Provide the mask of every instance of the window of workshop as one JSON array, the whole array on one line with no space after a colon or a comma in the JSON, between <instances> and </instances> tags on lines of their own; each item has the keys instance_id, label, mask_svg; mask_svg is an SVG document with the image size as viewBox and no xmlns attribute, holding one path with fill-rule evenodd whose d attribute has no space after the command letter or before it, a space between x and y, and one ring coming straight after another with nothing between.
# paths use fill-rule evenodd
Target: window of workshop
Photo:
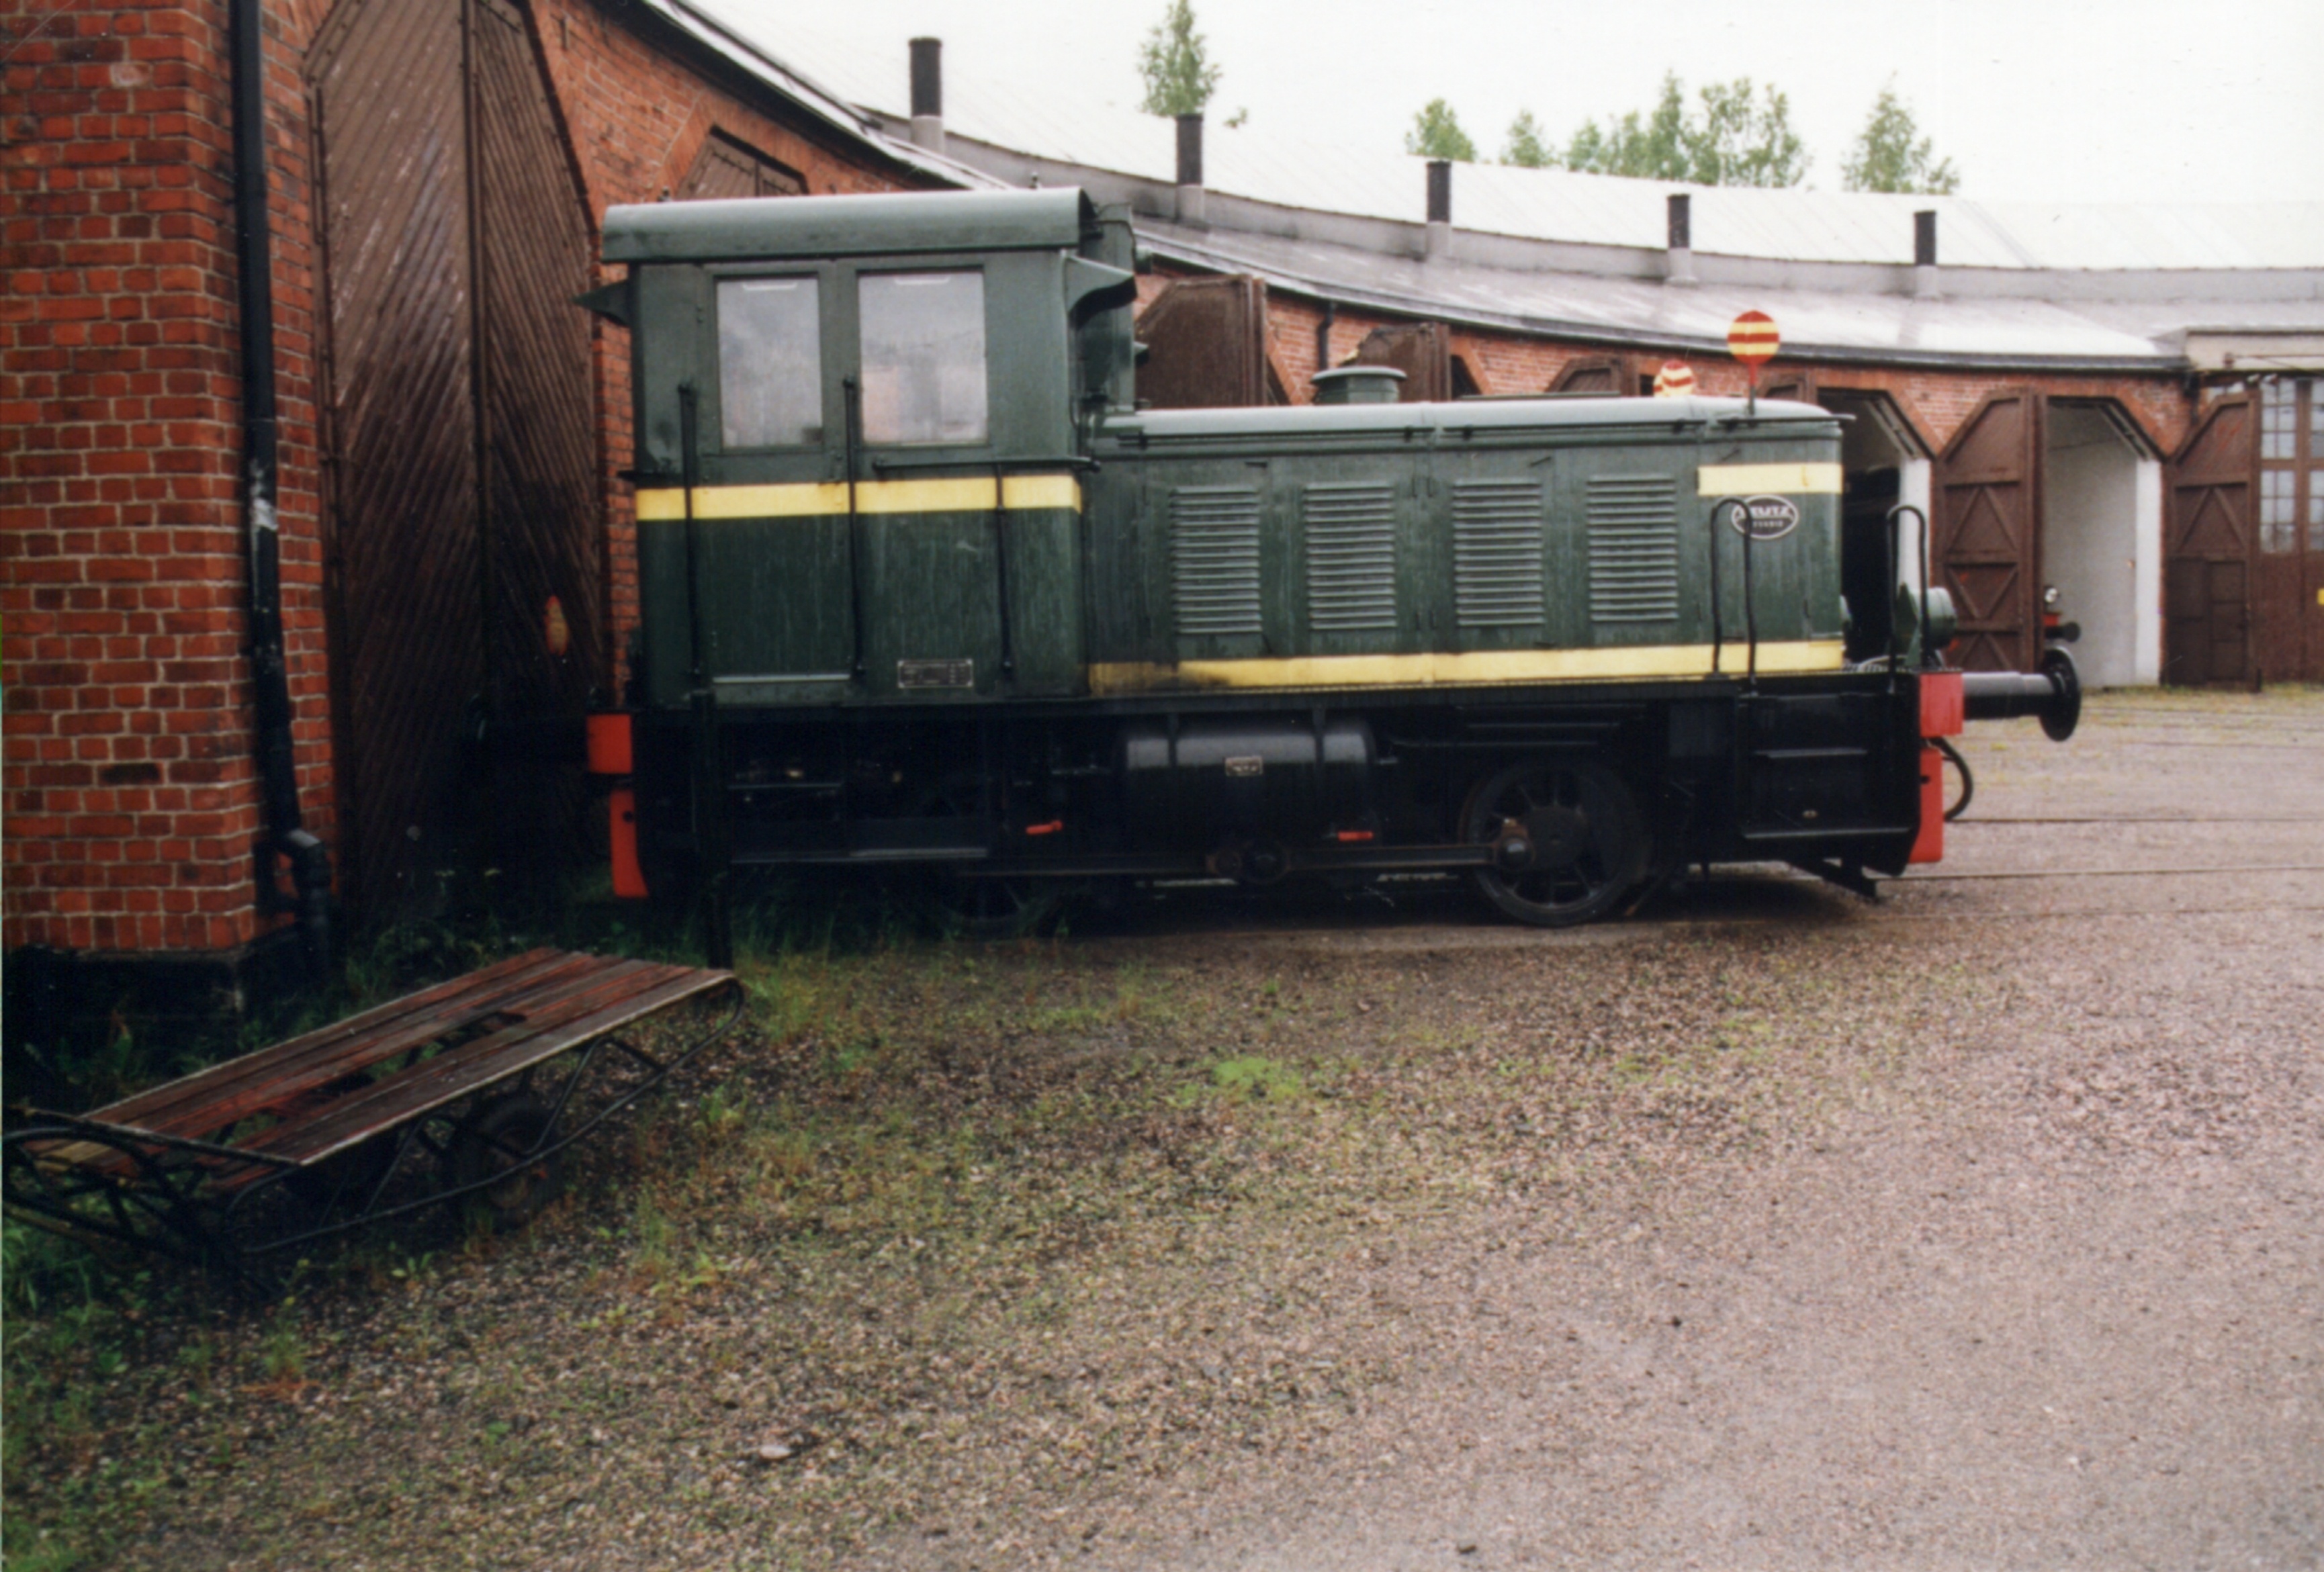
<instances>
[{"instance_id":1,"label":"window of workshop","mask_svg":"<svg viewBox=\"0 0 2324 1572\"><path fill-rule=\"evenodd\" d=\"M988 438L988 380L982 274L973 270L865 274L859 279L863 435L865 442L881 445L982 443Z\"/></svg>"},{"instance_id":2,"label":"window of workshop","mask_svg":"<svg viewBox=\"0 0 2324 1572\"><path fill-rule=\"evenodd\" d=\"M810 445L822 440L823 399L817 280L814 276L724 280L717 284L721 440L725 450Z\"/></svg>"}]
</instances>

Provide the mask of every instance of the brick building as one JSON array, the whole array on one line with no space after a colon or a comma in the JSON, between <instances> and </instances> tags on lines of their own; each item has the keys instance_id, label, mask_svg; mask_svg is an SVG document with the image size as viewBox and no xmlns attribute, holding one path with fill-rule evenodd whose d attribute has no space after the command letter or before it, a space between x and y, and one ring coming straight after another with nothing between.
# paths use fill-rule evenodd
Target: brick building
<instances>
[{"instance_id":1,"label":"brick building","mask_svg":"<svg viewBox=\"0 0 2324 1572\"><path fill-rule=\"evenodd\" d=\"M70 7L9 0L5 15L6 302L0 331L0 611L5 617L5 947L177 964L69 969L102 1004L135 985L201 1001L290 952L301 834L318 839L339 897L366 915L426 904L469 837L494 834L496 859L520 860L543 836L538 802L568 793L553 744L591 691L610 689L636 597L627 499L627 335L568 304L600 279L595 236L608 205L675 198L946 186L975 178L899 142L681 5L655 0L117 0ZM269 713L267 584L279 559L281 656Z\"/></svg>"}]
</instances>

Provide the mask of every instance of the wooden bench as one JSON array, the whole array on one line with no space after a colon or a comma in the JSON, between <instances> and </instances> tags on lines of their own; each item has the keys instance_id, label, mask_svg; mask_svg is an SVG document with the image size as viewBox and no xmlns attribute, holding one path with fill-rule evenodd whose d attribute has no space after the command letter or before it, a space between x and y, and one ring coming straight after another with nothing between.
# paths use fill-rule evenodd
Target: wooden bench
<instances>
[{"instance_id":1,"label":"wooden bench","mask_svg":"<svg viewBox=\"0 0 2324 1572\"><path fill-rule=\"evenodd\" d=\"M538 949L76 1117L35 1110L5 1137L5 1201L11 1212L42 1226L202 1258L279 1249L473 1192L528 1216L541 1204L540 1186L512 1185L511 1175L545 1172L565 1148L719 1037L740 1012L742 991L728 971ZM722 1021L672 1057L656 1056L622 1035L654 1016L724 992L733 997ZM641 1080L582 1108L575 1099L599 1049L612 1045L644 1071ZM280 1189L305 1196L305 1212L260 1242L238 1237L238 1223L267 1230L246 1192ZM433 1155L442 1181L419 1200L393 1199L393 1180L417 1149ZM534 1072L569 1054L576 1060L548 1097L533 1096ZM521 1119L490 1111L511 1098L536 1104Z\"/></svg>"}]
</instances>

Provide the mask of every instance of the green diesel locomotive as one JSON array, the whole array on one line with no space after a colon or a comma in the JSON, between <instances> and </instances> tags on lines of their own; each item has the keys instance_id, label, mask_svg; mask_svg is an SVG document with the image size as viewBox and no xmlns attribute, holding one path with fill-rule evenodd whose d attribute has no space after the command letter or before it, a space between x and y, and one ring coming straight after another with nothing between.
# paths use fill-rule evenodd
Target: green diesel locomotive
<instances>
[{"instance_id":1,"label":"green diesel locomotive","mask_svg":"<svg viewBox=\"0 0 2324 1572\"><path fill-rule=\"evenodd\" d=\"M697 202L613 208L604 253L629 274L586 301L632 328L641 611L624 709L593 720L593 767L614 776L616 885L633 895L748 864L927 865L1001 913L1045 881L1466 873L1503 913L1545 925L1593 918L1686 865L1780 859L1857 887L1938 853L1942 831L1932 742L1976 714L2041 712L2055 735L2070 729L2078 694L2062 653L2043 675L1963 678L1936 664L1947 608L1898 569L1921 543L1896 518L1842 529L1840 423L1812 405L1702 398L1537 398L1397 403L1391 372L1329 372L1310 407L1156 410L1138 406L1134 238L1126 216L1061 189Z\"/></svg>"}]
</instances>

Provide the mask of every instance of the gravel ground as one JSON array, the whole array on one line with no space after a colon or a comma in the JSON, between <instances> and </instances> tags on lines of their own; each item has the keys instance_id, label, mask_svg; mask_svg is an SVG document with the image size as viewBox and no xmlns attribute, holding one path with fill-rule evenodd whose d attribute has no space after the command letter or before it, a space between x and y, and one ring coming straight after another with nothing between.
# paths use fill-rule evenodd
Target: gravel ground
<instances>
[{"instance_id":1,"label":"gravel ground","mask_svg":"<svg viewBox=\"0 0 2324 1572\"><path fill-rule=\"evenodd\" d=\"M1875 906L1787 876L1732 876L1611 926L1552 936L1500 927L1449 896L1273 911L1196 895L1068 940L755 960L758 1032L595 1153L573 1197L521 1237L438 1228L367 1244L286 1304L238 1313L145 1288L11 1320L7 1475L10 1560L143 1567L1463 1567L1497 1566L2308 1567L2324 1564L2324 694L2102 695L2064 748L2022 722L1972 731L1978 794L1939 870L1914 874Z\"/></svg>"}]
</instances>

